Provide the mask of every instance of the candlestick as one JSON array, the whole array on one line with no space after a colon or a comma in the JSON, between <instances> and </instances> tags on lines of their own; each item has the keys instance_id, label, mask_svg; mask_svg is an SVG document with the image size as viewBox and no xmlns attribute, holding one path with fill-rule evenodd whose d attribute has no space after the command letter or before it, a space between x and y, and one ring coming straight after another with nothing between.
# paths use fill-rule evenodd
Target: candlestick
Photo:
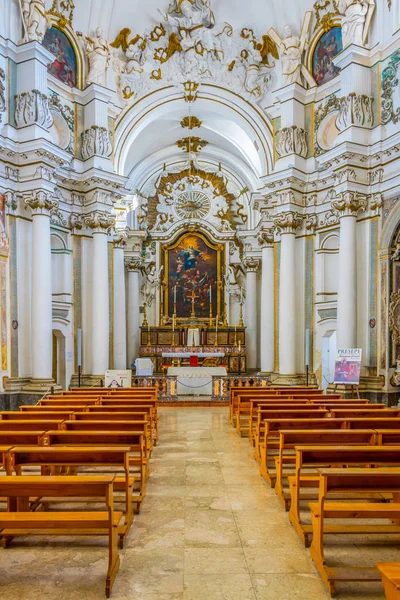
<instances>
[{"instance_id":1,"label":"candlestick","mask_svg":"<svg viewBox=\"0 0 400 600\"><path fill-rule=\"evenodd\" d=\"M150 326L148 323L148 331L147 342L147 346L150 347L151 345L151 337L150 330Z\"/></svg>"},{"instance_id":2,"label":"candlestick","mask_svg":"<svg viewBox=\"0 0 400 600\"><path fill-rule=\"evenodd\" d=\"M209 311L209 327L212 327L213 323L212 308L212 287L210 284L209 293L209 298L210 302Z\"/></svg>"},{"instance_id":3,"label":"candlestick","mask_svg":"<svg viewBox=\"0 0 400 600\"><path fill-rule=\"evenodd\" d=\"M172 318L172 341L171 343L172 347L175 347L175 313Z\"/></svg>"},{"instance_id":4,"label":"candlestick","mask_svg":"<svg viewBox=\"0 0 400 600\"><path fill-rule=\"evenodd\" d=\"M234 347L237 347L237 327L235 326L234 344Z\"/></svg>"},{"instance_id":5,"label":"candlestick","mask_svg":"<svg viewBox=\"0 0 400 600\"><path fill-rule=\"evenodd\" d=\"M144 303L143 312L143 321L142 325L143 327L147 327L148 326L147 317L147 305L148 304Z\"/></svg>"},{"instance_id":6,"label":"candlestick","mask_svg":"<svg viewBox=\"0 0 400 600\"><path fill-rule=\"evenodd\" d=\"M175 284L174 289L174 303L176 306L177 291L177 287Z\"/></svg>"},{"instance_id":7,"label":"candlestick","mask_svg":"<svg viewBox=\"0 0 400 600\"><path fill-rule=\"evenodd\" d=\"M244 327L243 316L243 304L240 304L240 317L238 326L240 327Z\"/></svg>"},{"instance_id":8,"label":"candlestick","mask_svg":"<svg viewBox=\"0 0 400 600\"><path fill-rule=\"evenodd\" d=\"M216 330L214 346L217 347L218 345L218 315L217 313L216 320Z\"/></svg>"}]
</instances>

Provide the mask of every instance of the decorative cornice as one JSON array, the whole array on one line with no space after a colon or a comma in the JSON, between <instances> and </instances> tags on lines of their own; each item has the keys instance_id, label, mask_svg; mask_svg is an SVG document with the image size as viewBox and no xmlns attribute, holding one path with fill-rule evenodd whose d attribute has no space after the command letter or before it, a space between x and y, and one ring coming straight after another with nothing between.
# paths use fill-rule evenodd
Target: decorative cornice
<instances>
[{"instance_id":1,"label":"decorative cornice","mask_svg":"<svg viewBox=\"0 0 400 600\"><path fill-rule=\"evenodd\" d=\"M280 214L274 217L274 224L277 230L281 234L295 234L297 230L301 228L303 223L303 219L300 214L292 211L288 211Z\"/></svg>"},{"instance_id":2,"label":"decorative cornice","mask_svg":"<svg viewBox=\"0 0 400 600\"><path fill-rule=\"evenodd\" d=\"M33 211L33 216L40 215L44 215L50 217L52 212L53 211L57 210L59 205L57 200L55 200L51 193L42 190L39 190L28 193L30 194L24 197L25 204Z\"/></svg>"},{"instance_id":3,"label":"decorative cornice","mask_svg":"<svg viewBox=\"0 0 400 600\"><path fill-rule=\"evenodd\" d=\"M91 213L84 216L83 219L85 226L93 230L94 234L100 233L104 234L108 234L111 228L115 227L115 216L112 215L106 212L99 211L95 211Z\"/></svg>"},{"instance_id":4,"label":"decorative cornice","mask_svg":"<svg viewBox=\"0 0 400 600\"><path fill-rule=\"evenodd\" d=\"M266 228L262 230L258 233L257 240L261 248L269 247L273 247L272 246L274 242L274 238L275 228L273 227L269 227L271 228Z\"/></svg>"},{"instance_id":5,"label":"decorative cornice","mask_svg":"<svg viewBox=\"0 0 400 600\"><path fill-rule=\"evenodd\" d=\"M125 249L127 245L128 235L126 231L124 230L116 230L114 237L114 248L117 249Z\"/></svg>"},{"instance_id":6,"label":"decorative cornice","mask_svg":"<svg viewBox=\"0 0 400 600\"><path fill-rule=\"evenodd\" d=\"M83 160L86 160L96 155L108 158L112 152L112 146L109 131L105 128L94 125L81 133L81 152Z\"/></svg>"},{"instance_id":7,"label":"decorative cornice","mask_svg":"<svg viewBox=\"0 0 400 600\"><path fill-rule=\"evenodd\" d=\"M126 257L125 260L125 267L126 267L128 271L132 271L136 272L140 271L143 266L143 259L140 257Z\"/></svg>"},{"instance_id":8,"label":"decorative cornice","mask_svg":"<svg viewBox=\"0 0 400 600\"><path fill-rule=\"evenodd\" d=\"M24 92L15 96L15 121L18 128L34 125L38 125L46 129L50 129L53 124L53 118L49 109L49 102L47 96L39 91L35 89L29 92Z\"/></svg>"},{"instance_id":9,"label":"decorative cornice","mask_svg":"<svg viewBox=\"0 0 400 600\"><path fill-rule=\"evenodd\" d=\"M340 214L340 217L348 216L352 216L356 217L360 210L365 211L367 207L367 200L365 196L353 191L347 191L342 193L331 202L333 209L337 210Z\"/></svg>"},{"instance_id":10,"label":"decorative cornice","mask_svg":"<svg viewBox=\"0 0 400 600\"><path fill-rule=\"evenodd\" d=\"M243 265L247 273L255 273L259 270L260 264L260 260L253 258L255 257L249 256L243 260Z\"/></svg>"}]
</instances>

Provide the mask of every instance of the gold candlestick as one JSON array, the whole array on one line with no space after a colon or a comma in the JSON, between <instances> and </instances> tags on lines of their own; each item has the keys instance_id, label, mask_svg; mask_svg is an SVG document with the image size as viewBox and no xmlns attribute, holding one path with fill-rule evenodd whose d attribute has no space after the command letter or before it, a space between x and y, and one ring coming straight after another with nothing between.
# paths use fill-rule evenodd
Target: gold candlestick
<instances>
[{"instance_id":1,"label":"gold candlestick","mask_svg":"<svg viewBox=\"0 0 400 600\"><path fill-rule=\"evenodd\" d=\"M172 341L171 346L174 347L175 347L175 330L176 312L176 305L175 307L173 317L172 334Z\"/></svg>"},{"instance_id":2,"label":"gold candlestick","mask_svg":"<svg viewBox=\"0 0 400 600\"><path fill-rule=\"evenodd\" d=\"M142 326L145 327L149 326L148 325L147 318L147 305L148 304L144 303L143 320Z\"/></svg>"},{"instance_id":3,"label":"gold candlestick","mask_svg":"<svg viewBox=\"0 0 400 600\"><path fill-rule=\"evenodd\" d=\"M238 325L240 327L244 327L243 316L243 306L244 305L240 304L240 317Z\"/></svg>"},{"instance_id":4,"label":"gold candlestick","mask_svg":"<svg viewBox=\"0 0 400 600\"><path fill-rule=\"evenodd\" d=\"M150 326L148 326L148 330L147 343L147 347L151 347L152 343L151 345L151 333Z\"/></svg>"},{"instance_id":5,"label":"gold candlestick","mask_svg":"<svg viewBox=\"0 0 400 600\"><path fill-rule=\"evenodd\" d=\"M215 336L214 347L217 347L218 345L218 314L216 317L216 329Z\"/></svg>"},{"instance_id":6,"label":"gold candlestick","mask_svg":"<svg viewBox=\"0 0 400 600\"><path fill-rule=\"evenodd\" d=\"M223 319L223 327L229 327L229 325L227 319L227 304L225 300L224 304Z\"/></svg>"},{"instance_id":7,"label":"gold candlestick","mask_svg":"<svg viewBox=\"0 0 400 600\"><path fill-rule=\"evenodd\" d=\"M234 344L234 347L237 347L237 330L235 326Z\"/></svg>"},{"instance_id":8,"label":"gold candlestick","mask_svg":"<svg viewBox=\"0 0 400 600\"><path fill-rule=\"evenodd\" d=\"M209 327L212 327L213 323L212 308L212 303L210 303L209 320Z\"/></svg>"}]
</instances>

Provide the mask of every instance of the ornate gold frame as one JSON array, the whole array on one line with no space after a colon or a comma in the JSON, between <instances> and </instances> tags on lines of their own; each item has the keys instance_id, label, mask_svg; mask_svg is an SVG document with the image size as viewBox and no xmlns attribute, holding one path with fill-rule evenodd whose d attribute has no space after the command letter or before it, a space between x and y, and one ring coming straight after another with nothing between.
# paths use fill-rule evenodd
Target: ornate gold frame
<instances>
[{"instance_id":1,"label":"ornate gold frame","mask_svg":"<svg viewBox=\"0 0 400 600\"><path fill-rule=\"evenodd\" d=\"M84 62L81 48L76 38L76 33L68 22L61 18L52 14L48 13L49 18L52 26L61 31L67 37L71 44L75 53L77 65L76 89L83 90L84 70Z\"/></svg>"},{"instance_id":2,"label":"ornate gold frame","mask_svg":"<svg viewBox=\"0 0 400 600\"><path fill-rule=\"evenodd\" d=\"M217 312L219 317L223 318L224 300L224 289L223 280L225 260L224 252L225 246L221 244L215 244L210 241L207 236L195 230L189 231L179 234L177 238L170 244L162 247L162 252L164 271L163 285L160 293L163 294L163 303L160 302L160 321L164 317L169 318L169 295L168 291L169 269L168 260L169 252L174 249L186 238L190 236L194 236L199 238L205 243L208 248L217 252L217 279L218 283L216 292L217 294ZM178 317L177 322L189 321L189 317ZM205 322L208 318L205 317L201 318L196 318L196 321L201 321Z\"/></svg>"}]
</instances>

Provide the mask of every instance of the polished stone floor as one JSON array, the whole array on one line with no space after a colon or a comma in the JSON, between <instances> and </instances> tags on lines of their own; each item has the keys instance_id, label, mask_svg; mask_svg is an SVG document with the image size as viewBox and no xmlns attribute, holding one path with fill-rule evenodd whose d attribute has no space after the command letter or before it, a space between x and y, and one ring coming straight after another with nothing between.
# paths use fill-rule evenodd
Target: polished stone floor
<instances>
[{"instance_id":1,"label":"polished stone floor","mask_svg":"<svg viewBox=\"0 0 400 600\"><path fill-rule=\"evenodd\" d=\"M300 543L273 491L260 479L248 440L239 438L228 422L228 408L199 407L189 408L160 408L160 443L154 451L146 498L140 515L136 517L126 548L121 554L121 567L113 588L112 599L119 600L326 600L328 596L306 549ZM5 600L96 600L104 598L104 583L106 568L106 547L98 540L43 540L18 540L7 550L0 550L0 599ZM358 545L357 541L337 539L331 542L331 552L337 564L345 564L352 550L357 564L371 564L374 542ZM382 586L378 584L339 586L337 597L341 600L384 600ZM382 560L396 560L392 546L387 554L379 554Z\"/></svg>"}]
</instances>

